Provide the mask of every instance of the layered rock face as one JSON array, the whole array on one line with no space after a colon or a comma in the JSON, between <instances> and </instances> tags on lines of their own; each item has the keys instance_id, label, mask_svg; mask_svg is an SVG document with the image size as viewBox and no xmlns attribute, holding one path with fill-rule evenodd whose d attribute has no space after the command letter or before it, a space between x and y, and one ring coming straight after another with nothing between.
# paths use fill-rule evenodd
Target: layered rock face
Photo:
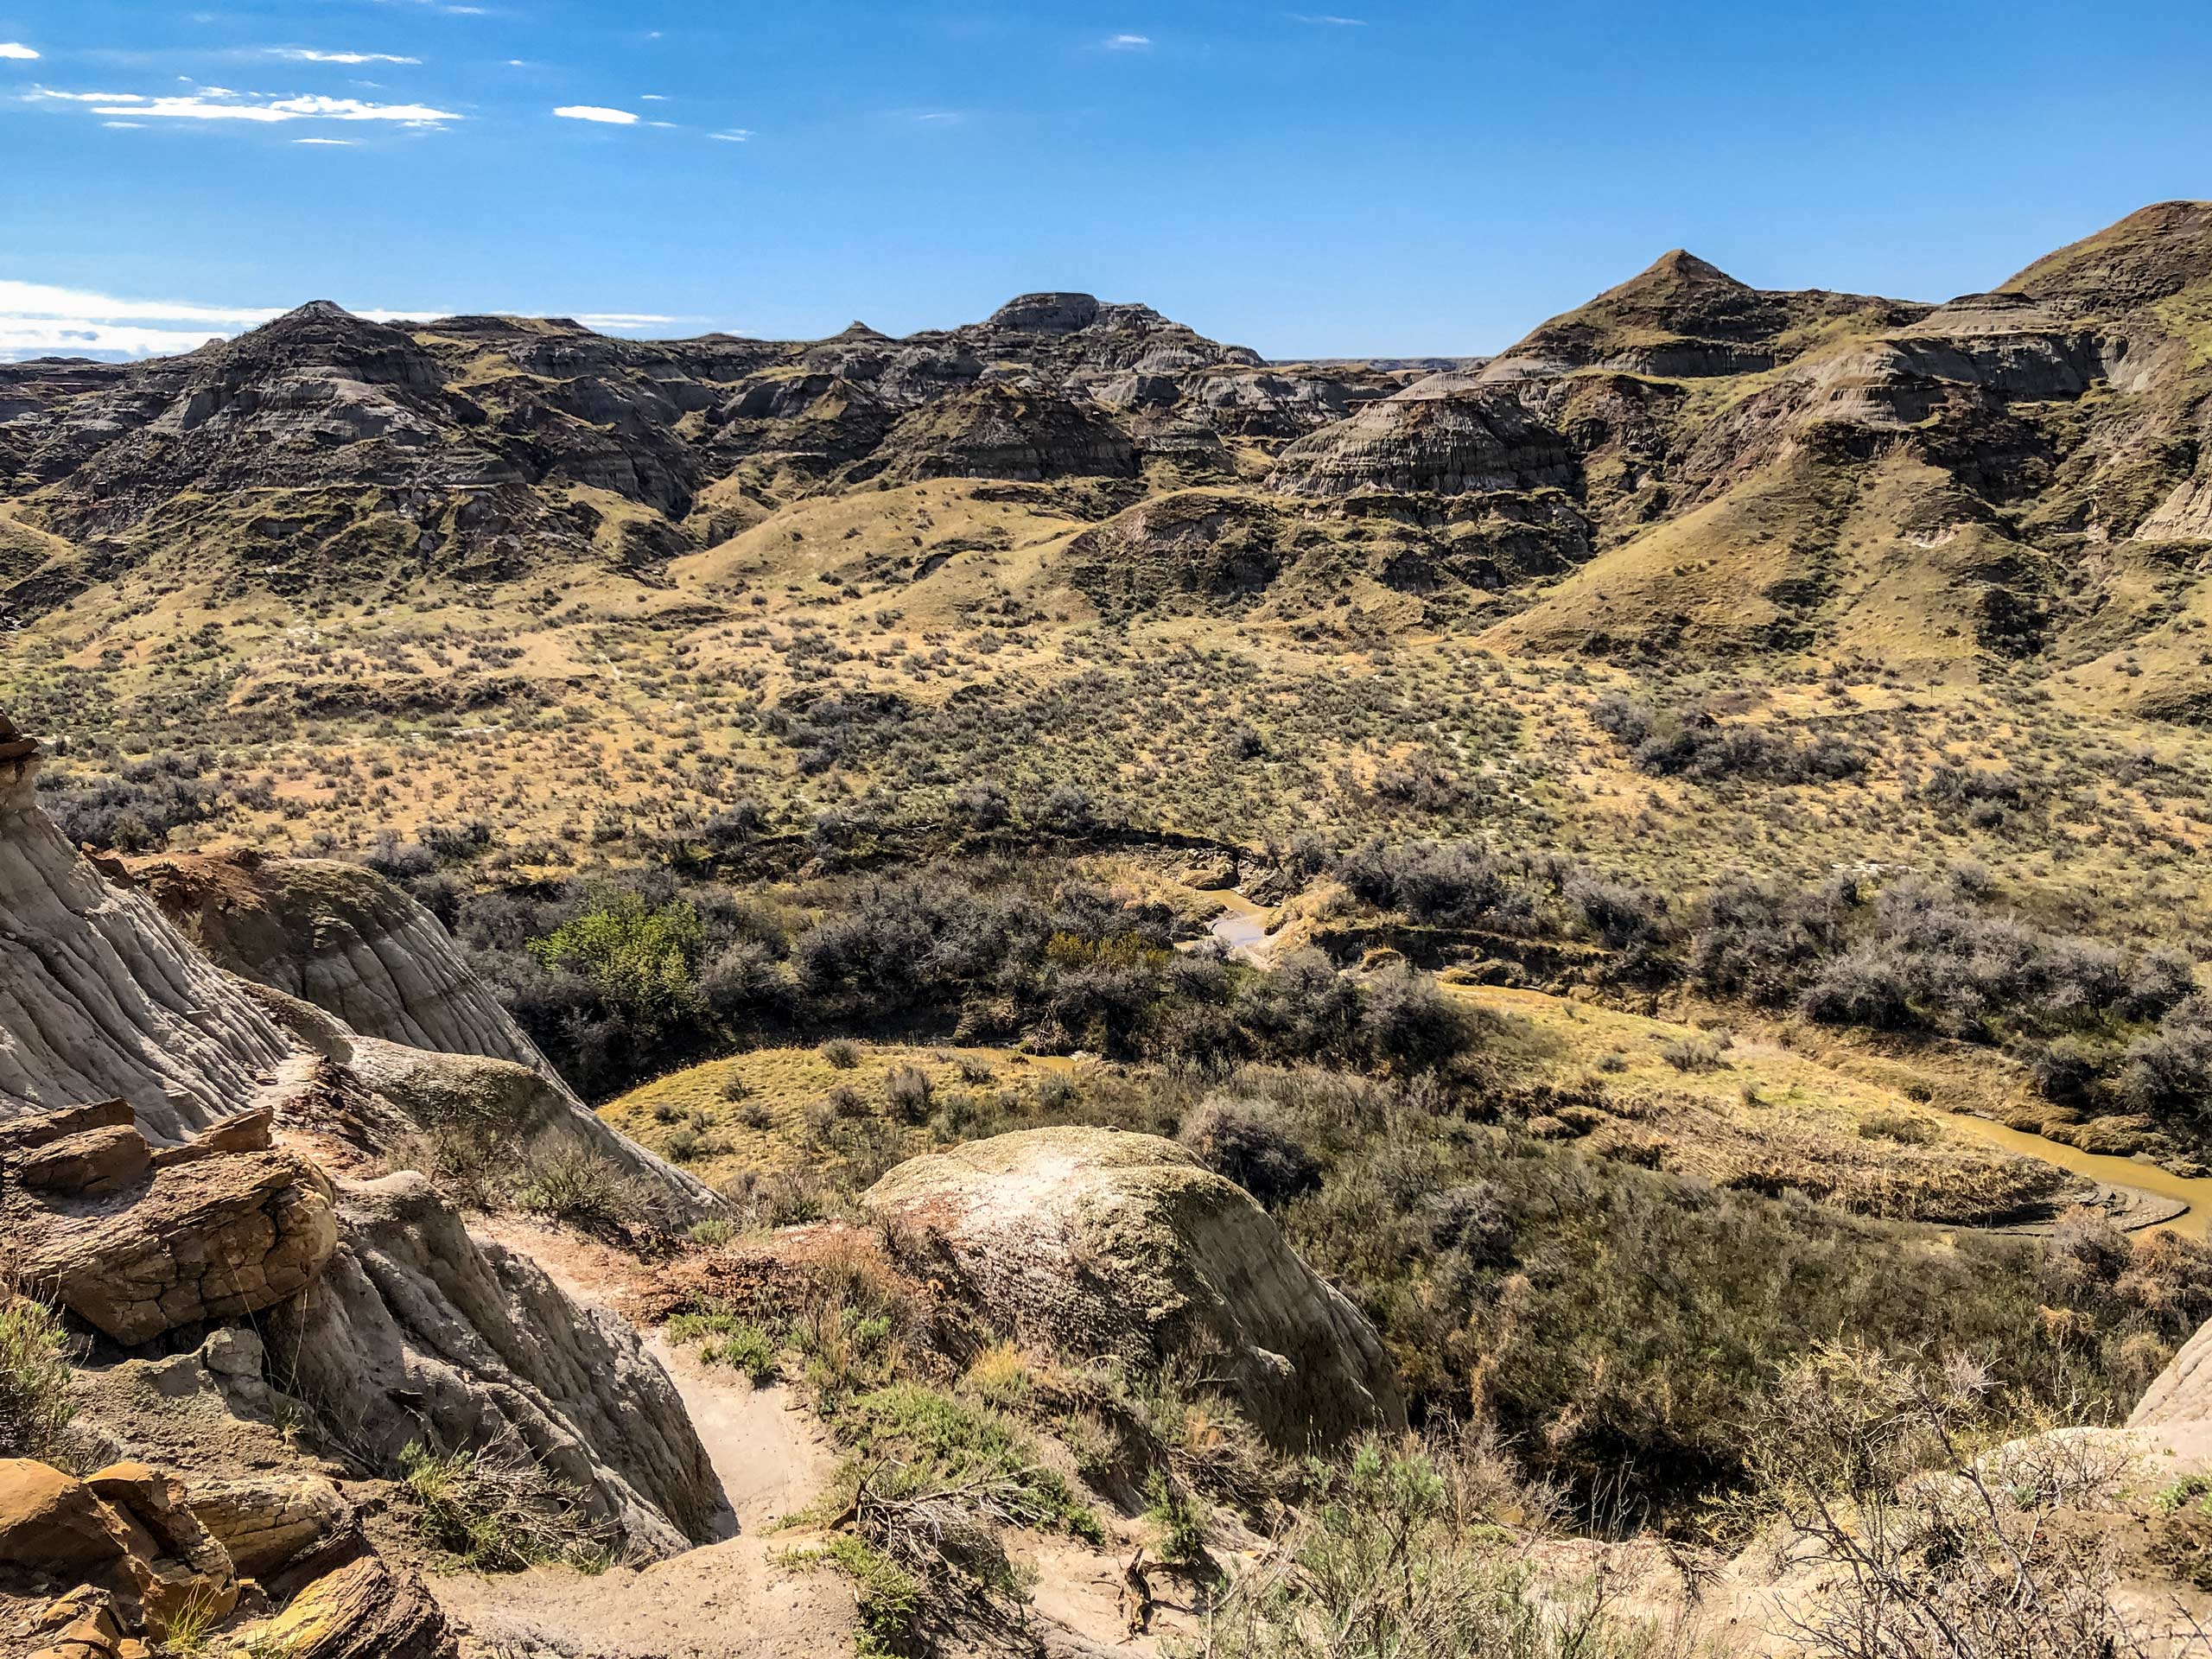
<instances>
[{"instance_id":1,"label":"layered rock face","mask_svg":"<svg viewBox=\"0 0 2212 1659\"><path fill-rule=\"evenodd\" d=\"M349 1442L373 1459L394 1465L406 1446L426 1438L445 1446L518 1446L555 1476L577 1485L594 1516L615 1520L635 1548L663 1554L710 1537L721 1525L721 1489L671 1381L624 1321L576 1304L532 1262L474 1234L424 1178L410 1172L341 1189L342 1242L311 1299L286 1309L272 1321L272 1341L294 1388L343 1427Z\"/></svg>"},{"instance_id":2,"label":"layered rock face","mask_svg":"<svg viewBox=\"0 0 2212 1659\"><path fill-rule=\"evenodd\" d=\"M35 499L35 521L74 544L60 556L32 541L0 563L0 611L35 616L136 562L191 553L245 585L284 593L370 586L398 571L498 581L548 563L592 562L649 573L713 532L713 515L688 523L702 492L730 479L777 500L884 479L1131 477L1145 436L1115 410L1175 411L1157 433L1162 454L1194 454L1192 435L1224 429L1308 431L1374 389L1374 375L1313 370L1294 382L1251 381L1262 359L1139 307L1069 294L1022 296L983 322L893 340L858 324L827 341L608 340L566 321L467 317L403 327L372 323L321 302L192 355L108 372L14 373L0 387L0 491ZM639 510L608 512L604 495Z\"/></svg>"},{"instance_id":3,"label":"layered rock face","mask_svg":"<svg viewBox=\"0 0 2212 1659\"><path fill-rule=\"evenodd\" d=\"M262 1078L290 1046L272 1020L176 935L146 895L110 885L56 833L35 804L35 747L0 715L0 1116L117 1098L127 1100L151 1139L175 1143L254 1100Z\"/></svg>"},{"instance_id":4,"label":"layered rock face","mask_svg":"<svg viewBox=\"0 0 2212 1659\"><path fill-rule=\"evenodd\" d=\"M0 814L0 894L7 902L0 966L0 1234L14 1273L126 1350L181 1331L252 1315L279 1338L270 1379L301 1390L340 1442L390 1474L410 1442L456 1450L518 1444L568 1481L640 1552L670 1551L714 1529L721 1488L671 1383L626 1325L579 1306L532 1264L477 1239L419 1175L364 1184L338 1180L271 1133L337 1137L368 1155L401 1154L412 1129L464 1120L497 1128L517 1150L550 1141L599 1151L684 1215L703 1192L600 1123L547 1075L507 1058L435 1053L359 1035L311 1004L223 974L188 946L143 891L110 885L60 842L30 798L33 749L8 728L9 810ZM302 972L299 979L398 1022L496 1041L503 1035L466 976L410 974L371 946L435 926L388 887L357 886L321 870L307 883L346 944L278 950L268 960L324 968L365 957L385 974ZM276 903L237 915L238 938L266 944Z\"/></svg>"},{"instance_id":5,"label":"layered rock face","mask_svg":"<svg viewBox=\"0 0 2212 1659\"><path fill-rule=\"evenodd\" d=\"M1071 1128L1018 1132L913 1160L887 1174L862 1198L870 1215L937 1249L988 1318L1051 1350L1149 1367L1186 1358L1232 1383L1256 1425L1280 1446L1304 1448L1372 1427L1402 1426L1405 1415L1393 1371L1372 1325L1338 1293L1319 1279L1285 1243L1274 1223L1241 1188L1205 1169L1181 1147L1154 1136Z\"/></svg>"},{"instance_id":6,"label":"layered rock face","mask_svg":"<svg viewBox=\"0 0 2212 1659\"><path fill-rule=\"evenodd\" d=\"M131 873L168 917L192 928L207 954L226 969L333 1016L318 1021L277 1004L279 1021L295 1039L350 1071L422 1127L467 1123L493 1128L520 1147L560 1144L581 1147L607 1160L689 1217L704 1213L716 1202L704 1185L612 1130L583 1105L462 957L443 926L412 898L372 870L325 861L265 859L245 852L219 856L161 856L136 861Z\"/></svg>"},{"instance_id":7,"label":"layered rock face","mask_svg":"<svg viewBox=\"0 0 2212 1659\"><path fill-rule=\"evenodd\" d=\"M0 1222L13 1272L22 1287L54 1298L120 1344L142 1344L181 1325L255 1313L286 1302L315 1283L337 1242L334 1192L328 1179L309 1160L270 1143L269 1113L257 1112L181 1147L154 1150L135 1128L128 1103L120 1101L0 1126L0 1171L7 1181Z\"/></svg>"},{"instance_id":8,"label":"layered rock face","mask_svg":"<svg viewBox=\"0 0 2212 1659\"><path fill-rule=\"evenodd\" d=\"M1298 535L1287 513L1270 504L1233 493L1192 490L1153 498L1077 536L1064 561L1065 579L1109 618L1191 611L1221 612L1240 609L1266 590L1281 572Z\"/></svg>"},{"instance_id":9,"label":"layered rock face","mask_svg":"<svg viewBox=\"0 0 2212 1659\"><path fill-rule=\"evenodd\" d=\"M1578 478L1573 456L1562 439L1532 416L1517 397L1459 374L1431 377L1389 397L1369 404L1349 419L1294 443L1285 450L1269 482L1272 489L1294 496L1339 497L1370 492L1445 495L1571 486Z\"/></svg>"},{"instance_id":10,"label":"layered rock face","mask_svg":"<svg viewBox=\"0 0 2212 1659\"><path fill-rule=\"evenodd\" d=\"M158 855L130 861L130 873L172 921L189 926L207 956L233 972L315 1004L360 1035L449 1054L479 1055L544 1069L543 1057L466 962L436 918L374 871L334 861L265 857L244 852L217 855Z\"/></svg>"}]
</instances>

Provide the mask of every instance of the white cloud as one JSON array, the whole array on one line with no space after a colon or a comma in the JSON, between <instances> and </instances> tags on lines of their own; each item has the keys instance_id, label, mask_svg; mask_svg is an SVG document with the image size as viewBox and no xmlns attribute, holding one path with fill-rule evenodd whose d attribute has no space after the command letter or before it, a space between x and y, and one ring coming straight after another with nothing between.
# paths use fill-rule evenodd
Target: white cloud
<instances>
[{"instance_id":1,"label":"white cloud","mask_svg":"<svg viewBox=\"0 0 2212 1659\"><path fill-rule=\"evenodd\" d=\"M44 355L77 355L120 360L193 351L213 339L232 336L281 315L277 308L213 305L189 302L122 298L93 291L17 281L0 281L0 363ZM575 320L601 332L663 330L685 319L661 314L587 313ZM372 321L393 322L454 315L452 306L406 308L353 308L355 315ZM297 142L329 143L345 141L308 139Z\"/></svg>"},{"instance_id":2,"label":"white cloud","mask_svg":"<svg viewBox=\"0 0 2212 1659\"><path fill-rule=\"evenodd\" d=\"M1148 49L1154 44L1150 37L1139 34L1123 33L1110 36L1103 43L1106 49L1116 51L1141 50Z\"/></svg>"},{"instance_id":3,"label":"white cloud","mask_svg":"<svg viewBox=\"0 0 2212 1659\"><path fill-rule=\"evenodd\" d=\"M557 118L604 124L629 125L636 124L640 118L632 112L600 106L581 105L557 106L552 112Z\"/></svg>"},{"instance_id":4,"label":"white cloud","mask_svg":"<svg viewBox=\"0 0 2212 1659\"><path fill-rule=\"evenodd\" d=\"M380 105L355 99L234 92L226 88L207 87L192 92L151 97L135 93L73 93L40 89L27 96L33 99L51 99L85 105L93 114L139 120L159 119L229 120L271 124L298 120L397 123L415 127L434 127L465 118L457 113L419 104Z\"/></svg>"},{"instance_id":5,"label":"white cloud","mask_svg":"<svg viewBox=\"0 0 2212 1659\"><path fill-rule=\"evenodd\" d=\"M668 101L665 95L653 94L643 94L639 96L641 101Z\"/></svg>"},{"instance_id":6,"label":"white cloud","mask_svg":"<svg viewBox=\"0 0 2212 1659\"><path fill-rule=\"evenodd\" d=\"M957 124L964 118L960 112L947 111L931 111L916 113L912 118L917 123L932 124Z\"/></svg>"},{"instance_id":7,"label":"white cloud","mask_svg":"<svg viewBox=\"0 0 2212 1659\"><path fill-rule=\"evenodd\" d=\"M110 130L143 130L145 124L135 121L114 120L107 120L101 123L104 127Z\"/></svg>"},{"instance_id":8,"label":"white cloud","mask_svg":"<svg viewBox=\"0 0 2212 1659\"><path fill-rule=\"evenodd\" d=\"M709 136L713 139L722 142L741 143L748 142L755 136L752 130L741 129L734 129L712 133Z\"/></svg>"},{"instance_id":9,"label":"white cloud","mask_svg":"<svg viewBox=\"0 0 2212 1659\"><path fill-rule=\"evenodd\" d=\"M355 66L376 63L406 66L419 65L422 60L416 57L378 53L348 51L333 52L296 48L268 48L267 55L288 60Z\"/></svg>"},{"instance_id":10,"label":"white cloud","mask_svg":"<svg viewBox=\"0 0 2212 1659\"><path fill-rule=\"evenodd\" d=\"M192 351L217 334L229 334L267 321L278 313L261 308L209 306L185 302L125 300L94 292L16 281L0 281L0 361L54 354L124 359Z\"/></svg>"},{"instance_id":11,"label":"white cloud","mask_svg":"<svg viewBox=\"0 0 2212 1659\"><path fill-rule=\"evenodd\" d=\"M304 137L292 141L295 144L310 146L339 147L353 147L355 143L353 140L318 137Z\"/></svg>"},{"instance_id":12,"label":"white cloud","mask_svg":"<svg viewBox=\"0 0 2212 1659\"><path fill-rule=\"evenodd\" d=\"M121 299L91 291L17 281L0 280L0 316L37 319L90 319L104 322L141 321L188 322L248 327L270 320L281 313L269 308L209 306L188 302Z\"/></svg>"},{"instance_id":13,"label":"white cloud","mask_svg":"<svg viewBox=\"0 0 2212 1659\"><path fill-rule=\"evenodd\" d=\"M22 60L27 61L38 60L41 54L35 49L20 42L8 41L0 43L0 60Z\"/></svg>"},{"instance_id":14,"label":"white cloud","mask_svg":"<svg viewBox=\"0 0 2212 1659\"><path fill-rule=\"evenodd\" d=\"M1307 25L1338 27L1365 27L1366 19L1344 16L1286 13L1291 21Z\"/></svg>"}]
</instances>

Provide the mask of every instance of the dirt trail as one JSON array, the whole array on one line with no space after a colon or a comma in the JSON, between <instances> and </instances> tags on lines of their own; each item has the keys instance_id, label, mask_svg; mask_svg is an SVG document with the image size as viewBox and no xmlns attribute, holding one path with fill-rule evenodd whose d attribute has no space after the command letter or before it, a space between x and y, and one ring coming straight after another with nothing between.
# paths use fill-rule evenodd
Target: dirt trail
<instances>
[{"instance_id":1,"label":"dirt trail","mask_svg":"<svg viewBox=\"0 0 2212 1659\"><path fill-rule=\"evenodd\" d=\"M647 1344L671 1376L725 1490L732 1535L642 1569L617 1568L596 1577L553 1567L497 1577L462 1575L433 1580L440 1602L473 1632L463 1653L482 1659L804 1659L851 1650L855 1601L843 1580L832 1572L779 1568L774 1558L813 1541L800 1530L771 1534L774 1522L806 1507L821 1491L836 1461L832 1447L780 1385L756 1390L734 1369L706 1365L653 1334ZM609 1308L639 1273L620 1253L570 1234L505 1217L479 1228L534 1260L580 1303Z\"/></svg>"}]
</instances>

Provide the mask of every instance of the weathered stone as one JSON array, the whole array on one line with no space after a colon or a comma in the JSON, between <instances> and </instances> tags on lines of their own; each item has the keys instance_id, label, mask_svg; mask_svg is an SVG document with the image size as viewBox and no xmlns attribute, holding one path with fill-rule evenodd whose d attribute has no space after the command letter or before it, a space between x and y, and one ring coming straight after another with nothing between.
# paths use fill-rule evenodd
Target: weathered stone
<instances>
[{"instance_id":1,"label":"weathered stone","mask_svg":"<svg viewBox=\"0 0 2212 1659\"><path fill-rule=\"evenodd\" d=\"M0 1561L58 1575L73 1575L115 1562L125 1551L129 1536L114 1511L85 1483L35 1459L0 1459Z\"/></svg>"},{"instance_id":2,"label":"weathered stone","mask_svg":"<svg viewBox=\"0 0 2212 1659\"><path fill-rule=\"evenodd\" d=\"M200 1484L189 1497L193 1513L211 1535L224 1546L239 1575L265 1580L298 1560L359 1539L359 1526L351 1505L328 1481L306 1477L244 1478Z\"/></svg>"},{"instance_id":3,"label":"weathered stone","mask_svg":"<svg viewBox=\"0 0 2212 1659\"><path fill-rule=\"evenodd\" d=\"M337 1243L332 1192L321 1172L293 1152L273 1150L215 1156L153 1172L149 1181L126 1196L39 1204L22 1192L8 1194L3 1220L24 1282L49 1294L119 1343L137 1345L181 1324L260 1312L298 1294L315 1279Z\"/></svg>"},{"instance_id":4,"label":"weathered stone","mask_svg":"<svg viewBox=\"0 0 2212 1659\"><path fill-rule=\"evenodd\" d=\"M7 1176L20 1186L35 1191L78 1197L99 1197L122 1191L144 1176L152 1165L151 1149L135 1126L125 1125L89 1130L42 1144L4 1160Z\"/></svg>"},{"instance_id":5,"label":"weathered stone","mask_svg":"<svg viewBox=\"0 0 2212 1659\"><path fill-rule=\"evenodd\" d=\"M532 1262L467 1230L458 1213L422 1175L404 1173L340 1188L344 1241L308 1303L272 1319L269 1332L293 1388L346 1428L358 1455L395 1470L404 1447L427 1438L442 1446L482 1446L506 1440L524 1448L551 1474L578 1487L590 1513L618 1522L635 1548L666 1554L711 1535L722 1521L721 1487L673 1383L625 1320L576 1303Z\"/></svg>"},{"instance_id":6,"label":"weathered stone","mask_svg":"<svg viewBox=\"0 0 2212 1659\"><path fill-rule=\"evenodd\" d=\"M236 1605L238 1590L232 1560L223 1545L202 1525L186 1500L184 1484L175 1475L135 1461L110 1465L87 1478L85 1484L124 1520L134 1534L128 1559L145 1624L158 1635L189 1605L220 1618Z\"/></svg>"},{"instance_id":7,"label":"weathered stone","mask_svg":"<svg viewBox=\"0 0 2212 1659\"><path fill-rule=\"evenodd\" d=\"M290 1659L448 1659L457 1651L454 1637L445 1618L420 1580L374 1557L364 1557L309 1585L279 1616L239 1633L249 1649L280 1652Z\"/></svg>"},{"instance_id":8,"label":"weathered stone","mask_svg":"<svg viewBox=\"0 0 2212 1659\"><path fill-rule=\"evenodd\" d=\"M1274 1224L1242 1189L1201 1166L1185 1149L1155 1136L1065 1127L1006 1135L912 1160L890 1172L862 1197L868 1210L936 1248L986 1314L1020 1337L1063 1351L1147 1367L1189 1355L1232 1382L1256 1425L1281 1445L1299 1446L1405 1420L1394 1370L1372 1326L1347 1300L1314 1274L1284 1241Z\"/></svg>"}]
</instances>

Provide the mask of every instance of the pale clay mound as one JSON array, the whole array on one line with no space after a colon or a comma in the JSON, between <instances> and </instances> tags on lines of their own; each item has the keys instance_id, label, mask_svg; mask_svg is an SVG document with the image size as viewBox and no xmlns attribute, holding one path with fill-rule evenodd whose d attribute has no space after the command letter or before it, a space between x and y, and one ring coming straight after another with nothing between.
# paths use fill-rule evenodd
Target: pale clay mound
<instances>
[{"instance_id":1,"label":"pale clay mound","mask_svg":"<svg viewBox=\"0 0 2212 1659\"><path fill-rule=\"evenodd\" d=\"M909 1227L945 1254L981 1305L1028 1341L1076 1354L1116 1357L1146 1368L1187 1356L1227 1366L1250 1415L1265 1433L1287 1446L1333 1440L1369 1427L1402 1427L1405 1414L1389 1363L1371 1325L1342 1294L1324 1282L1287 1246L1274 1224L1240 1187L1206 1170L1179 1145L1156 1137L1096 1128L1063 1128L1017 1132L913 1160L888 1173L862 1198L877 1219Z\"/></svg>"}]
</instances>

